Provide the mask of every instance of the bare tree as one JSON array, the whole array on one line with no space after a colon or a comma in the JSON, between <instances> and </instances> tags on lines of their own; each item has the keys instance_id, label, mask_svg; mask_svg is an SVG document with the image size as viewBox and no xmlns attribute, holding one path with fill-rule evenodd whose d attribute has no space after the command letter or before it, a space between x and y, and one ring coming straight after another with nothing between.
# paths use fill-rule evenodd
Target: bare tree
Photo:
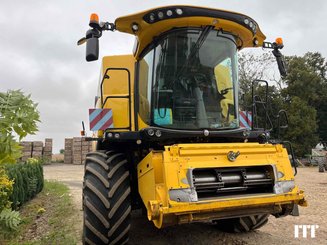
<instances>
[{"instance_id":1,"label":"bare tree","mask_svg":"<svg viewBox=\"0 0 327 245\"><path fill-rule=\"evenodd\" d=\"M240 89L241 93L245 93L250 91L252 81L256 79L261 79L266 80L270 83L274 83L273 85L277 85L278 89L281 89L283 85L279 74L277 68L276 62L274 57L271 52L265 52L261 54L257 54L256 52L250 51L244 51L240 53L239 60L239 75Z\"/></svg>"}]
</instances>

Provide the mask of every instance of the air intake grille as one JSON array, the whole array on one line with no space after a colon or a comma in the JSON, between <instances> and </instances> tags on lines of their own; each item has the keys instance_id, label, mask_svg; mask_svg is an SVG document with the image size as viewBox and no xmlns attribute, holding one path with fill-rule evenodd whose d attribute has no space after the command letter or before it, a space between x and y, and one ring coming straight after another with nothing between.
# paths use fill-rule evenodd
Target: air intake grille
<instances>
[{"instance_id":1,"label":"air intake grille","mask_svg":"<svg viewBox=\"0 0 327 245\"><path fill-rule=\"evenodd\" d=\"M259 193L273 193L274 177L273 170L271 166L261 166L259 167L231 168L220 168L198 169L193 169L193 186L194 186L199 198L204 198L217 197L221 196L242 194Z\"/></svg>"}]
</instances>

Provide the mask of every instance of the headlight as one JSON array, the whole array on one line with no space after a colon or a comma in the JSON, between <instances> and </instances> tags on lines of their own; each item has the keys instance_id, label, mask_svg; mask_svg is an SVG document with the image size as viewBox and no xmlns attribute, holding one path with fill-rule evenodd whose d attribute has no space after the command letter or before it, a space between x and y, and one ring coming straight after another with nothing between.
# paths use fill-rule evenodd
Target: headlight
<instances>
[{"instance_id":1,"label":"headlight","mask_svg":"<svg viewBox=\"0 0 327 245\"><path fill-rule=\"evenodd\" d=\"M152 24L165 19L172 18L182 17L184 13L183 9L179 8L166 8L159 10L154 10L156 11L147 14L143 16L143 19L148 23Z\"/></svg>"},{"instance_id":2,"label":"headlight","mask_svg":"<svg viewBox=\"0 0 327 245\"><path fill-rule=\"evenodd\" d=\"M183 14L183 10L179 8L177 10L176 8L176 12L178 15L182 15Z\"/></svg>"},{"instance_id":3,"label":"headlight","mask_svg":"<svg viewBox=\"0 0 327 245\"><path fill-rule=\"evenodd\" d=\"M172 10L167 10L166 14L168 15L166 16L170 16L168 17L172 16L173 13Z\"/></svg>"},{"instance_id":4,"label":"headlight","mask_svg":"<svg viewBox=\"0 0 327 245\"><path fill-rule=\"evenodd\" d=\"M133 32L137 32L139 29L139 25L137 23L133 23L132 26L132 28Z\"/></svg>"},{"instance_id":5,"label":"headlight","mask_svg":"<svg viewBox=\"0 0 327 245\"><path fill-rule=\"evenodd\" d=\"M149 136L153 136L155 133L156 132L152 129L148 129L147 132Z\"/></svg>"},{"instance_id":6,"label":"headlight","mask_svg":"<svg viewBox=\"0 0 327 245\"><path fill-rule=\"evenodd\" d=\"M161 137L162 134L160 130L156 130L155 134L157 137Z\"/></svg>"},{"instance_id":7,"label":"headlight","mask_svg":"<svg viewBox=\"0 0 327 245\"><path fill-rule=\"evenodd\" d=\"M255 34L257 30L257 28L256 24L252 21L248 20L250 19L245 18L244 20L244 24L250 27L250 28L253 32Z\"/></svg>"},{"instance_id":8,"label":"headlight","mask_svg":"<svg viewBox=\"0 0 327 245\"><path fill-rule=\"evenodd\" d=\"M159 19L163 19L164 15L164 13L160 11L159 10L158 15Z\"/></svg>"},{"instance_id":9,"label":"headlight","mask_svg":"<svg viewBox=\"0 0 327 245\"><path fill-rule=\"evenodd\" d=\"M149 16L150 22L154 22L155 20L155 16L152 12Z\"/></svg>"},{"instance_id":10,"label":"headlight","mask_svg":"<svg viewBox=\"0 0 327 245\"><path fill-rule=\"evenodd\" d=\"M295 187L295 182L292 180L288 180L290 181L280 181L276 182L276 184L274 186L274 193L277 194L281 194L291 192Z\"/></svg>"}]
</instances>

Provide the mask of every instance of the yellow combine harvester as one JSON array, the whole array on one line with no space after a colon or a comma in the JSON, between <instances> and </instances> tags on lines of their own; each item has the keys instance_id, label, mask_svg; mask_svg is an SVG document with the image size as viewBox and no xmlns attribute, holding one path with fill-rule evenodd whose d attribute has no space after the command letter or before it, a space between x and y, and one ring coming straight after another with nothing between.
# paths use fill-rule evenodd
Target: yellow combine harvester
<instances>
[{"instance_id":1,"label":"yellow combine harvester","mask_svg":"<svg viewBox=\"0 0 327 245\"><path fill-rule=\"evenodd\" d=\"M253 107L247 118L250 128L240 127L240 111L238 103L238 67L237 52L243 48L254 47L272 48L276 57L281 74L285 75L284 63L279 49L284 47L280 38L273 43L264 42L265 38L258 25L252 18L242 14L214 9L189 6L168 6L118 18L114 23L100 22L95 14L91 14L90 29L78 44L86 43L86 60L90 61L98 59L99 39L105 30L125 32L135 36L135 45L132 55L107 56L103 58L96 108L90 110L91 129L97 131L96 137L92 138L96 143L96 150L86 157L83 195L84 215L84 244L127 244L132 209L146 208L148 218L158 228L173 225L201 221L211 221L224 230L231 232L244 232L260 228L267 222L269 214L279 217L291 214L296 216L298 205L305 206L306 202L302 191L295 185L293 171L284 143L270 140L268 126L270 121L266 113L261 119L257 114L256 105L265 105L268 100L260 100L252 90ZM265 125L261 127L251 122L250 115Z\"/></svg>"}]
</instances>

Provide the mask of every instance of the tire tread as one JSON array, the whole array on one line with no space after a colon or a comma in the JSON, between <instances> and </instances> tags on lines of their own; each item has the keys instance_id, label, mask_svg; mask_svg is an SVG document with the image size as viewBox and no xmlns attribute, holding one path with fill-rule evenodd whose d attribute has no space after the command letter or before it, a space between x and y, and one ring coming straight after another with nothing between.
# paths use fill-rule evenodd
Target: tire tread
<instances>
[{"instance_id":1,"label":"tire tread","mask_svg":"<svg viewBox=\"0 0 327 245\"><path fill-rule=\"evenodd\" d=\"M88 153L85 163L85 171L83 193L84 227L83 238L83 243L92 245L95 244L99 245L104 244L124 244L128 242L128 234L130 227L130 220L131 206L130 199L131 191L130 186L129 171L127 167L127 161L124 154L114 151L97 151Z\"/></svg>"},{"instance_id":2,"label":"tire tread","mask_svg":"<svg viewBox=\"0 0 327 245\"><path fill-rule=\"evenodd\" d=\"M238 233L247 232L258 229L265 225L268 221L268 214L262 214L260 215L254 215L235 218L218 220L216 221L218 228L222 230L223 231L233 233Z\"/></svg>"}]
</instances>

